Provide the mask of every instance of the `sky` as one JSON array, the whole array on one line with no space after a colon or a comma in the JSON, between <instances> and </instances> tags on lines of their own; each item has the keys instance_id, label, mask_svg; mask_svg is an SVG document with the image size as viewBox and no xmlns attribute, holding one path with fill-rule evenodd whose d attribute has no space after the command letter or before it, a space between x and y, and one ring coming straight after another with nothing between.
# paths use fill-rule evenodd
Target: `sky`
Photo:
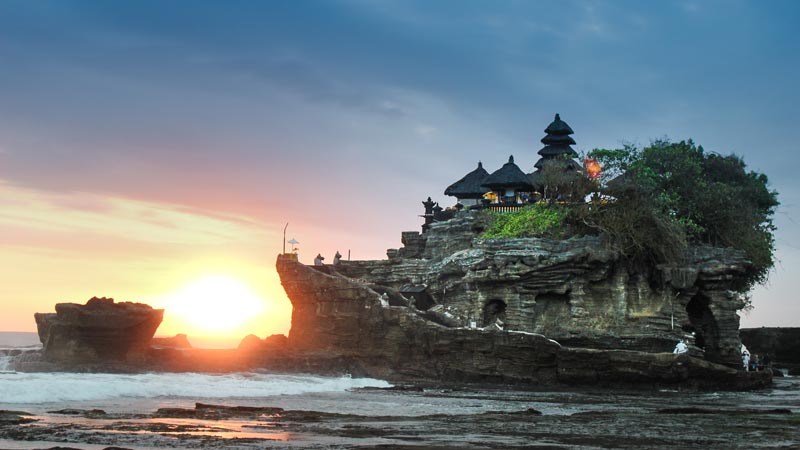
<instances>
[{"instance_id":1,"label":"sky","mask_svg":"<svg viewBox=\"0 0 800 450\"><path fill-rule=\"evenodd\" d=\"M51 311L55 302L83 302L94 295L164 306L203 279L226 276L247 288L264 303L236 332L261 336L288 331L291 308L273 267L287 222L287 238L297 238L301 260L308 263L320 252L331 261L336 250L355 259L384 258L386 249L399 247L400 230L419 230L422 200L429 196L446 207L455 202L442 191L481 162L490 171L500 167L512 153L523 170L533 170L544 129L558 111L575 131L576 149L615 148L627 142L643 145L656 138L693 139L709 151L743 156L750 169L767 174L782 203L776 214L778 263L767 284L753 291L753 310L743 315L742 326L800 326L798 265L800 261L800 177L795 176L800 117L800 36L800 3L741 1L391 1L365 0L274 2L228 1L0 1L0 330L35 331L32 313ZM158 334L173 334L188 327L168 314Z\"/></svg>"}]
</instances>

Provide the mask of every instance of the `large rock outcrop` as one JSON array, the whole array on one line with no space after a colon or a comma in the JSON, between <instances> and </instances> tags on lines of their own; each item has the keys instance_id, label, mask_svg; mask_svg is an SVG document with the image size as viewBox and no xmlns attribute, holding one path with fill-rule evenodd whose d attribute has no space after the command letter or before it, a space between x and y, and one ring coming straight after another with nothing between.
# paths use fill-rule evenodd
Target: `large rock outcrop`
<instances>
[{"instance_id":1,"label":"large rock outcrop","mask_svg":"<svg viewBox=\"0 0 800 450\"><path fill-rule=\"evenodd\" d=\"M493 325L482 329L454 326L450 312L433 313L416 309L405 296L393 288L368 283L345 276L330 267L316 268L303 265L293 259L278 256L277 267L282 283L293 305L292 327L288 339L288 347L293 355L323 361L327 364L345 364L363 374L379 377L398 378L406 377L454 381L500 381L551 385L560 383L575 384L636 385L658 386L679 384L707 388L744 389L767 385L770 379L766 373L750 374L686 355L675 356L670 353L650 353L638 351L600 350L568 348L540 334L521 331L503 330Z\"/></svg>"},{"instance_id":2,"label":"large rock outcrop","mask_svg":"<svg viewBox=\"0 0 800 450\"><path fill-rule=\"evenodd\" d=\"M38 329L39 338L43 345L43 356L46 361L62 363L82 363L94 361L123 361L135 355L143 355L147 350L154 334L163 319L164 310L154 309L148 305L128 302L116 303L110 298L95 298L90 299L85 305L73 303L60 303L55 306L56 313L38 313L34 315Z\"/></svg>"},{"instance_id":3,"label":"large rock outcrop","mask_svg":"<svg viewBox=\"0 0 800 450\"><path fill-rule=\"evenodd\" d=\"M678 339L688 339L694 355L733 367L739 364L739 311L744 305L744 297L733 289L751 265L741 253L731 249L704 247L690 249L680 267L633 267L599 237L590 236L559 240L534 238L489 240L478 239L484 225L476 215L465 212L448 221L432 224L427 232L412 240L404 234L404 242L413 242L414 252L389 251L390 259L380 261L343 261L335 268L338 273L366 284L400 292L419 306L423 303L448 314L458 325L484 327L497 324L503 329L542 334L569 346L654 352L671 351ZM400 257L407 253L421 257Z\"/></svg>"}]
</instances>

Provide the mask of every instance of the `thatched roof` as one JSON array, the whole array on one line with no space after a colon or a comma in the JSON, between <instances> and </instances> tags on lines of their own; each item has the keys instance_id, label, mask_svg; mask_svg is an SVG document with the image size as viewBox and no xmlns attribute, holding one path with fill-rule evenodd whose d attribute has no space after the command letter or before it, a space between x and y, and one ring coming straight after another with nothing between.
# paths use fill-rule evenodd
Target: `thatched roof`
<instances>
[{"instance_id":1,"label":"thatched roof","mask_svg":"<svg viewBox=\"0 0 800 450\"><path fill-rule=\"evenodd\" d=\"M482 167L482 163L478 161L478 167L464 176L464 177L447 187L443 194L460 198L481 198L489 189L482 187L483 182L490 174Z\"/></svg>"},{"instance_id":2,"label":"thatched roof","mask_svg":"<svg viewBox=\"0 0 800 450\"><path fill-rule=\"evenodd\" d=\"M530 182L527 175L514 163L513 155L509 157L509 161L483 181L483 186L494 190L504 188L508 188L529 189L533 187Z\"/></svg>"},{"instance_id":3,"label":"thatched roof","mask_svg":"<svg viewBox=\"0 0 800 450\"><path fill-rule=\"evenodd\" d=\"M582 165L577 162L573 159L569 158L540 158L534 166L537 169L542 170L545 164L553 164L555 163L564 165L564 170L575 171L580 171L583 169ZM578 156L576 153L574 156Z\"/></svg>"},{"instance_id":4,"label":"thatched roof","mask_svg":"<svg viewBox=\"0 0 800 450\"><path fill-rule=\"evenodd\" d=\"M549 134L540 140L544 145L565 145L567 146L576 144L575 140L571 136L567 135L561 135Z\"/></svg>"},{"instance_id":5,"label":"thatched roof","mask_svg":"<svg viewBox=\"0 0 800 450\"><path fill-rule=\"evenodd\" d=\"M564 135L573 134L574 132L566 122L562 121L558 112L555 116L554 121L544 130L546 134Z\"/></svg>"},{"instance_id":6,"label":"thatched roof","mask_svg":"<svg viewBox=\"0 0 800 450\"><path fill-rule=\"evenodd\" d=\"M545 146L537 153L547 159L557 157L568 157L573 158L578 157L578 153L569 146L576 143L574 139L569 135L574 133L567 123L561 120L559 114L556 114L554 120L544 131L548 134L540 140ZM540 160L535 167L539 168Z\"/></svg>"},{"instance_id":7,"label":"thatched roof","mask_svg":"<svg viewBox=\"0 0 800 450\"><path fill-rule=\"evenodd\" d=\"M541 171L537 170L527 175L528 179L531 184L537 191L541 191L543 187L542 175Z\"/></svg>"},{"instance_id":8,"label":"thatched roof","mask_svg":"<svg viewBox=\"0 0 800 450\"><path fill-rule=\"evenodd\" d=\"M538 154L544 157L550 156L554 156L567 155L570 157L574 158L579 156L577 152L568 145L547 145L537 152Z\"/></svg>"}]
</instances>

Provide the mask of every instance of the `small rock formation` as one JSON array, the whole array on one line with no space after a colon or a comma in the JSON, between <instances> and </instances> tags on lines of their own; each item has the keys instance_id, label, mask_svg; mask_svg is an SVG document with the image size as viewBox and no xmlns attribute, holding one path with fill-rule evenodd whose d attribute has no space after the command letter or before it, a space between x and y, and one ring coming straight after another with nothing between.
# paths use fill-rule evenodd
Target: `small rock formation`
<instances>
[{"instance_id":1,"label":"small rock formation","mask_svg":"<svg viewBox=\"0 0 800 450\"><path fill-rule=\"evenodd\" d=\"M43 355L45 362L78 363L96 361L123 361L135 354L142 355L147 351L154 333L162 321L164 310L156 309L144 304L127 302L117 303L111 298L100 298L94 297L84 305L73 303L60 303L55 306L56 313L38 313L34 315L37 324L39 337L43 345Z\"/></svg>"},{"instance_id":2,"label":"small rock formation","mask_svg":"<svg viewBox=\"0 0 800 450\"><path fill-rule=\"evenodd\" d=\"M164 348L187 349L193 348L186 334L177 334L172 337L153 337L151 341L151 346L157 348Z\"/></svg>"}]
</instances>

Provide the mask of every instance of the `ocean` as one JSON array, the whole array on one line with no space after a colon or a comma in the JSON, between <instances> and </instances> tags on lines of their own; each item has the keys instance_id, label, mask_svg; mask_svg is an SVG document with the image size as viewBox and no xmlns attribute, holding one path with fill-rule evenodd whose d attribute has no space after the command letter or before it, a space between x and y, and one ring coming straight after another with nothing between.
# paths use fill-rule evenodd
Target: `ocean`
<instances>
[{"instance_id":1,"label":"ocean","mask_svg":"<svg viewBox=\"0 0 800 450\"><path fill-rule=\"evenodd\" d=\"M800 380L792 376L776 380L774 388L753 392L697 392L677 390L645 391L611 391L604 389L536 390L505 386L455 386L450 384L394 385L384 380L352 377L325 377L307 374L279 374L257 371L226 374L179 373L110 374L87 373L18 373L10 370L7 356L0 359L0 449L32 449L65 447L95 450L113 446L134 449L199 448L222 449L290 448L411 448L664 449L701 448L705 449L800 448ZM29 333L0 333L0 349L36 348Z\"/></svg>"}]
</instances>

